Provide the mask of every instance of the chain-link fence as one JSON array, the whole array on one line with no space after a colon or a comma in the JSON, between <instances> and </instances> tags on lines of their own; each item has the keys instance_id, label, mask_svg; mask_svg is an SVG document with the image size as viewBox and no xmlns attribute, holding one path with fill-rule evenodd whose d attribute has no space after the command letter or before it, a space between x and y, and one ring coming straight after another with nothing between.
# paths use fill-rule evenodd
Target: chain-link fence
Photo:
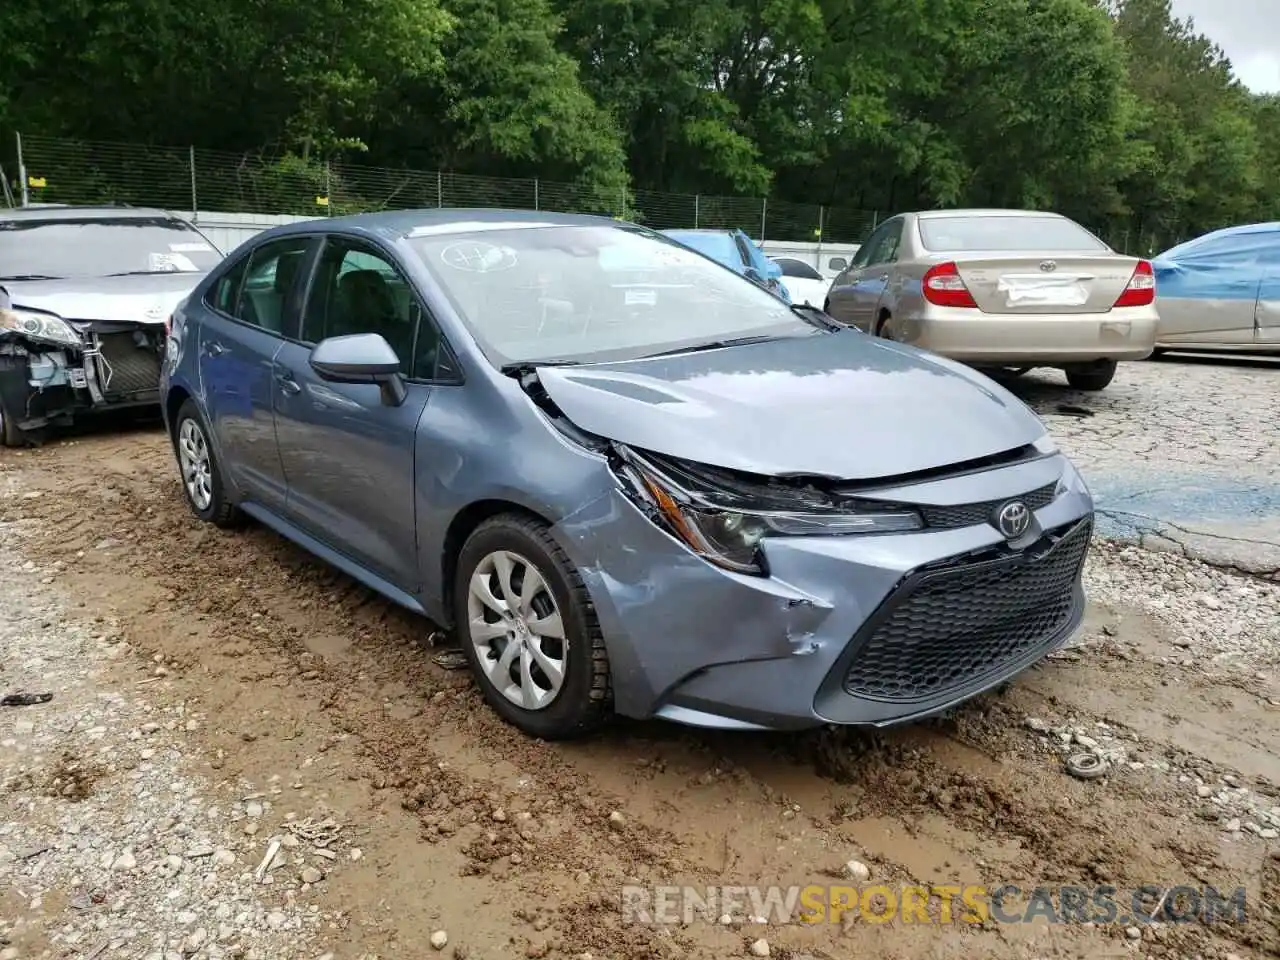
<instances>
[{"instance_id":1,"label":"chain-link fence","mask_svg":"<svg viewBox=\"0 0 1280 960\"><path fill-rule=\"evenodd\" d=\"M738 228L759 241L862 243L887 212L748 197L713 196L624 189L612 190L549 180L483 177L449 172L385 168L261 153L234 153L204 149L16 136L13 169L4 162L5 203L120 203L185 211L272 215L321 216L380 210L434 207L503 207L615 216L657 228L696 227L718 229ZM1115 249L1149 256L1177 241L1152 231L1126 225L1095 231Z\"/></svg>"}]
</instances>

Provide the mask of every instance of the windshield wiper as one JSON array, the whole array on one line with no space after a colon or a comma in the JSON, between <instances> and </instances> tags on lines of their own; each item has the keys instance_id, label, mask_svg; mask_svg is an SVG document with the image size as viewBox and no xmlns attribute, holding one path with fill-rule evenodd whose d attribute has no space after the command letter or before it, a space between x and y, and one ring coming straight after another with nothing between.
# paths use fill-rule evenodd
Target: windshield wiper
<instances>
[{"instance_id":1,"label":"windshield wiper","mask_svg":"<svg viewBox=\"0 0 1280 960\"><path fill-rule=\"evenodd\" d=\"M65 278L57 276L34 274L27 274L25 275L16 275L0 276L0 281L31 281L60 280Z\"/></svg>"},{"instance_id":2,"label":"windshield wiper","mask_svg":"<svg viewBox=\"0 0 1280 960\"><path fill-rule=\"evenodd\" d=\"M199 272L197 271L171 270L135 270L106 274L107 277L116 277L146 275L179 274L189 272Z\"/></svg>"},{"instance_id":3,"label":"windshield wiper","mask_svg":"<svg viewBox=\"0 0 1280 960\"><path fill-rule=\"evenodd\" d=\"M504 364L499 368L501 373L513 376L522 375L533 371L539 367L565 367L581 365L582 361L562 359L515 361Z\"/></svg>"},{"instance_id":4,"label":"windshield wiper","mask_svg":"<svg viewBox=\"0 0 1280 960\"><path fill-rule=\"evenodd\" d=\"M835 321L824 311L807 303L789 305L791 311L805 321L828 331L844 330L844 326Z\"/></svg>"},{"instance_id":5,"label":"windshield wiper","mask_svg":"<svg viewBox=\"0 0 1280 960\"><path fill-rule=\"evenodd\" d=\"M736 346L777 340L783 338L773 335L753 335L730 338L726 338L688 346L684 346L647 355L640 359L646 359L712 350Z\"/></svg>"}]
</instances>

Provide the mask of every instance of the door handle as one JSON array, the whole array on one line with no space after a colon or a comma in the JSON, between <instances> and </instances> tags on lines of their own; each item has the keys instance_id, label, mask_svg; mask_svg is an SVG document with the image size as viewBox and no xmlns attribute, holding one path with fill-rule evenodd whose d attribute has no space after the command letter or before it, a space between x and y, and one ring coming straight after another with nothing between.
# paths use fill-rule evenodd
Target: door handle
<instances>
[{"instance_id":1,"label":"door handle","mask_svg":"<svg viewBox=\"0 0 1280 960\"><path fill-rule=\"evenodd\" d=\"M302 389L290 372L283 372L276 375L276 379L284 393L290 395L296 395L300 393Z\"/></svg>"},{"instance_id":2,"label":"door handle","mask_svg":"<svg viewBox=\"0 0 1280 960\"><path fill-rule=\"evenodd\" d=\"M204 351L207 355L216 357L224 353L225 349L222 344L216 341L207 341L204 346Z\"/></svg>"}]
</instances>

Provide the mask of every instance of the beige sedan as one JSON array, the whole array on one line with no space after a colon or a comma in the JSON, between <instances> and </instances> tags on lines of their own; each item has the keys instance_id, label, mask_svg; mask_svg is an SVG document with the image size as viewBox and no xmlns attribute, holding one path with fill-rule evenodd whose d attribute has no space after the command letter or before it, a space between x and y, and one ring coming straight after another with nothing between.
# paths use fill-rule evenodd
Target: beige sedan
<instances>
[{"instance_id":1,"label":"beige sedan","mask_svg":"<svg viewBox=\"0 0 1280 960\"><path fill-rule=\"evenodd\" d=\"M1012 210L954 210L907 213L888 219L873 232L844 271L832 283L825 308L833 318L868 333L917 346L974 366L1021 372L1037 367L1061 368L1074 388L1100 391L1110 383L1120 360L1142 360L1154 351L1159 321L1155 300L1155 279L1150 262L1119 254L1078 224L1058 214Z\"/></svg>"}]
</instances>

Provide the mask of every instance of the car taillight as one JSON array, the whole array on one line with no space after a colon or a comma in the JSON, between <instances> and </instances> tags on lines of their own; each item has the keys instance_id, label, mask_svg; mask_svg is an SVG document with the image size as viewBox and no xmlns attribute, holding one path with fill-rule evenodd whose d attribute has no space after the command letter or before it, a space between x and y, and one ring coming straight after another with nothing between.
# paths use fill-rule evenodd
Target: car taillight
<instances>
[{"instance_id":1,"label":"car taillight","mask_svg":"<svg viewBox=\"0 0 1280 960\"><path fill-rule=\"evenodd\" d=\"M1140 259L1125 289L1114 303L1113 307L1130 307L1147 306L1154 302L1156 293L1154 272L1151 263Z\"/></svg>"},{"instance_id":2,"label":"car taillight","mask_svg":"<svg viewBox=\"0 0 1280 960\"><path fill-rule=\"evenodd\" d=\"M947 307L976 308L976 303L961 278L955 262L947 262L933 266L925 273L922 283L923 294L926 300L935 305Z\"/></svg>"}]
</instances>

